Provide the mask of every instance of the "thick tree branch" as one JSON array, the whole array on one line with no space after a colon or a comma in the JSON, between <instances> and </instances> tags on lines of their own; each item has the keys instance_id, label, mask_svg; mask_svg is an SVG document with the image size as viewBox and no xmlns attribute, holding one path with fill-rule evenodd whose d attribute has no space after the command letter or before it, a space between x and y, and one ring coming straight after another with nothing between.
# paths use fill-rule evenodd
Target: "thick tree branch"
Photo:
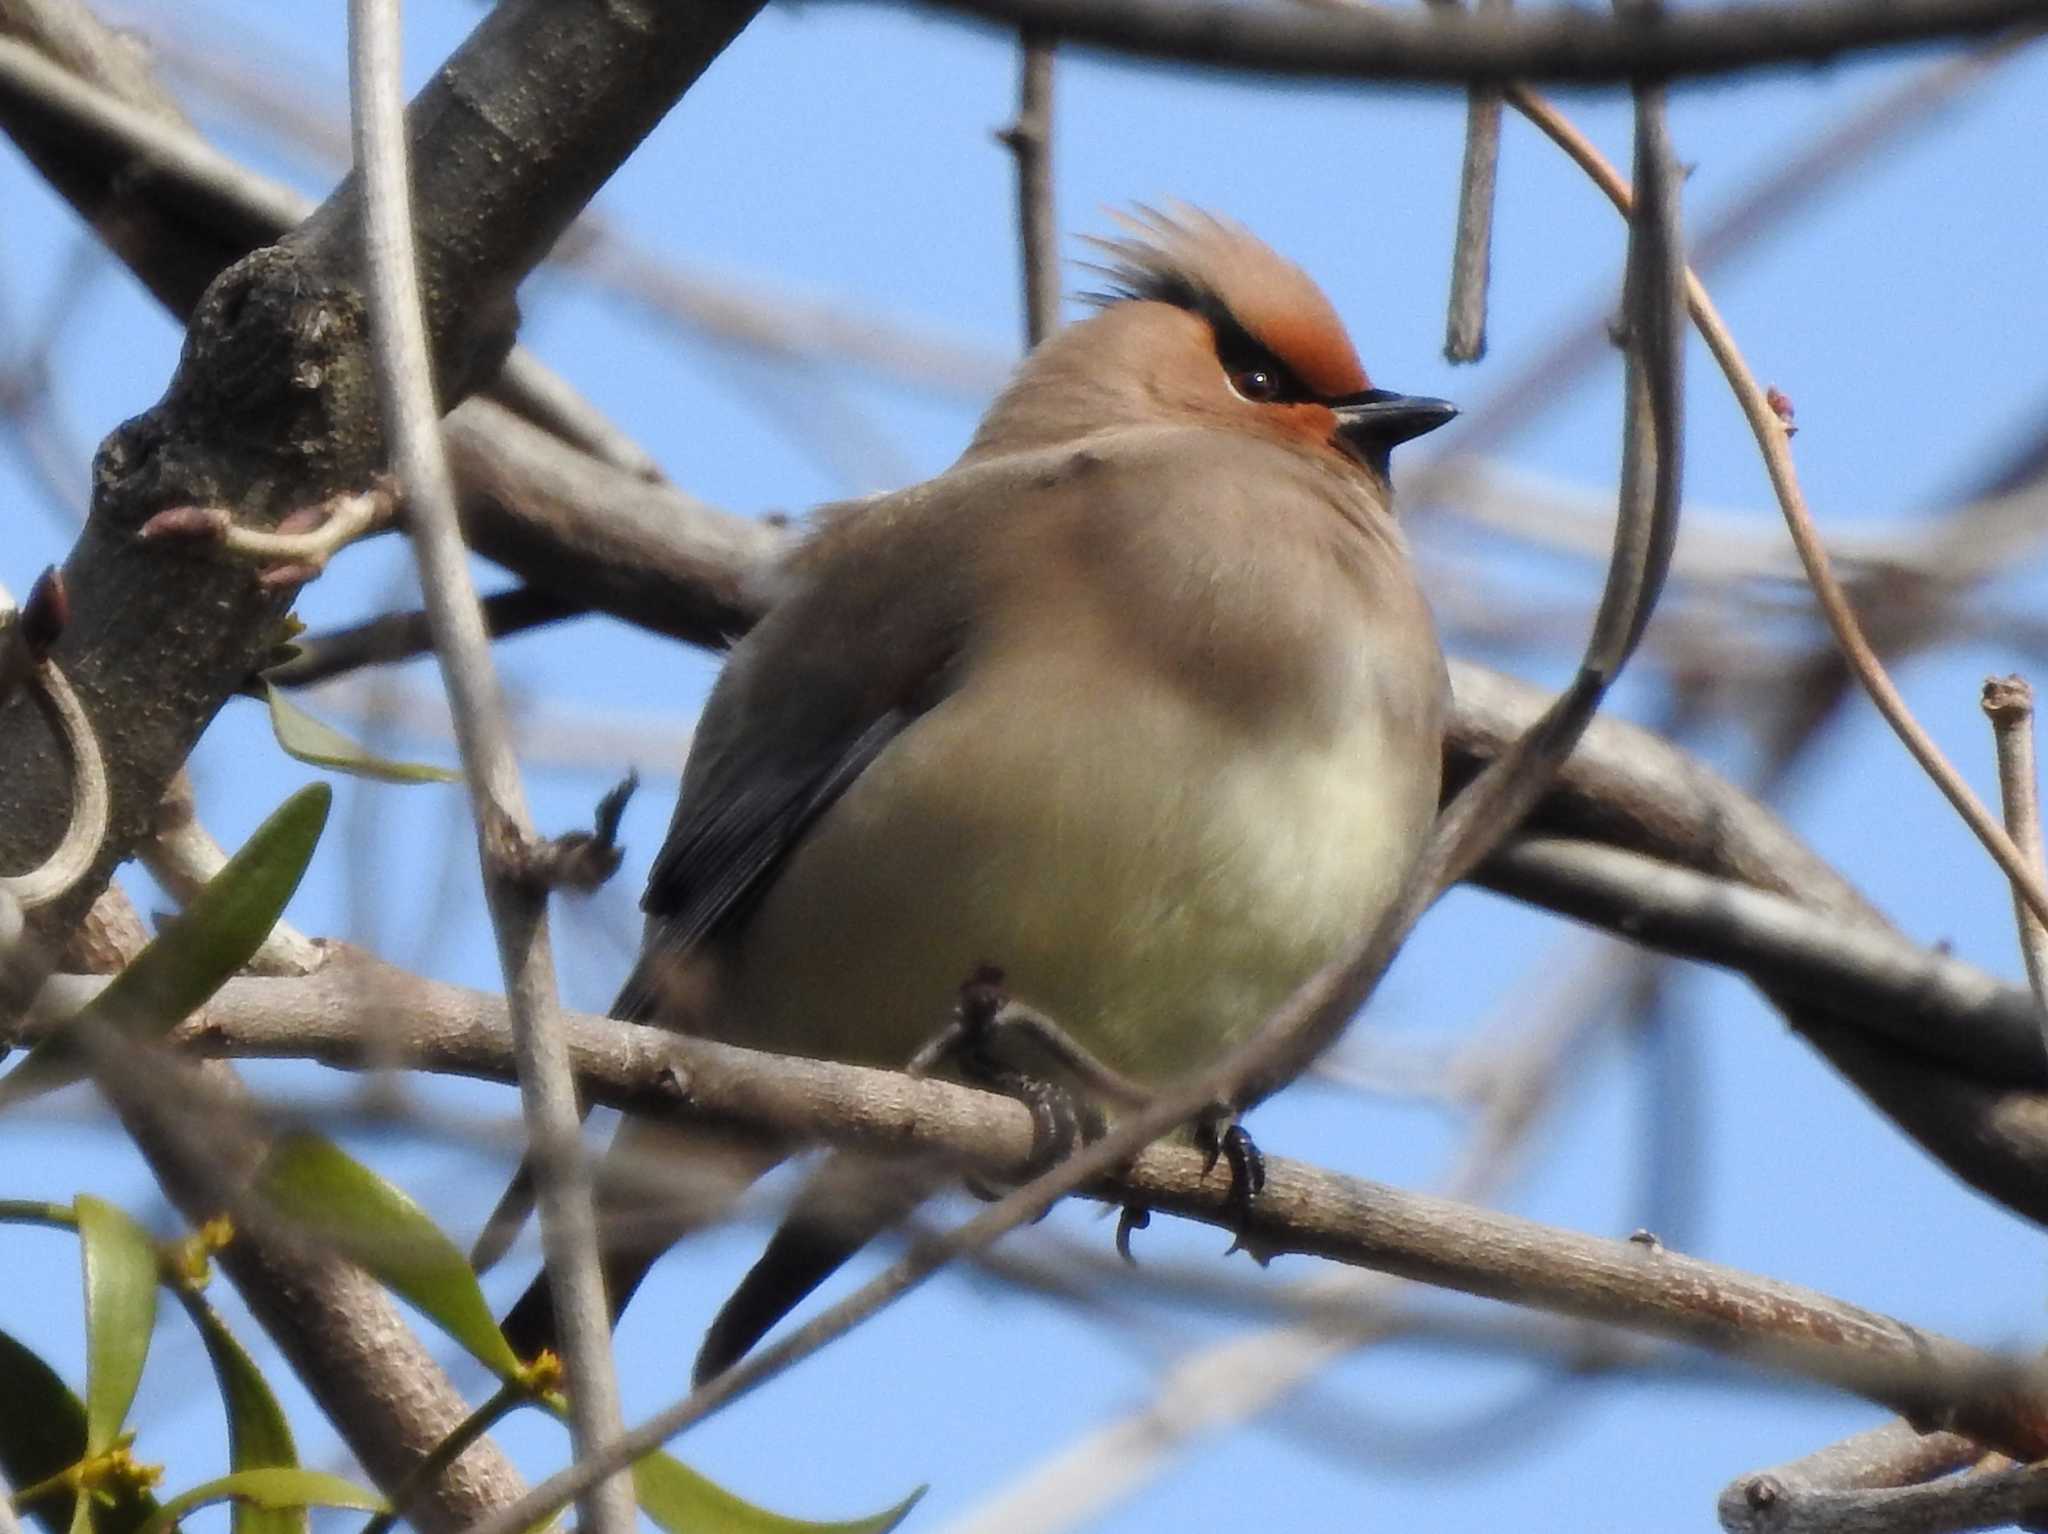
<instances>
[{"instance_id":1,"label":"thick tree branch","mask_svg":"<svg viewBox=\"0 0 2048 1534\"><path fill-rule=\"evenodd\" d=\"M271 527L287 512L360 487L385 465L384 439L366 353L357 200L349 184L284 243L253 252L214 280L191 314L186 352L162 402L109 437L98 458L91 521L65 567L73 613L58 650L105 751L113 805L112 828L89 874L32 917L30 957L7 978L17 995L31 985L114 868L146 832L166 784L220 706L271 647L284 606L246 567L137 540L135 532L153 513L182 504L229 508L245 526ZM608 174L754 12L748 0L676 8L650 0L510 0L496 7L421 98L410 117L429 336L446 405L491 372L511 341L513 287ZM409 1368L395 1341L387 1352L372 1285L329 1287L259 1227L249 1230L228 1267L308 1384L339 1393L325 1401L351 1445L387 1486L412 1469L464 1414L452 1391ZM0 869L38 862L68 792L63 756L19 702L0 715ZM150 1091L125 1092L109 1070L124 1122L181 1206L219 1199L217 1181L180 1136L176 1107ZM433 1490L435 1527L461 1527L516 1488L487 1445L464 1457L498 1467L480 1479L457 1468ZM158 227L145 240L109 242L141 263L180 233ZM125 154L100 166L110 198L138 167ZM65 190L90 210L91 181ZM422 1389L433 1398L419 1411L405 1406ZM205 280L189 263L179 281Z\"/></svg>"},{"instance_id":2,"label":"thick tree branch","mask_svg":"<svg viewBox=\"0 0 2048 1534\"><path fill-rule=\"evenodd\" d=\"M235 1220L236 1236L216 1257L298 1376L382 1491L393 1492L469 1417L472 1409L405 1320L392 1296L363 1270L319 1244L297 1236L248 1192L271 1143L256 1127L262 1110L227 1066L214 1062L169 1073L134 1056L101 1071L102 1084L163 1189L193 1228L225 1211ZM407 1514L425 1534L457 1534L519 1494L523 1482L495 1444L483 1439L422 1488Z\"/></svg>"},{"instance_id":3,"label":"thick tree branch","mask_svg":"<svg viewBox=\"0 0 2048 1534\"><path fill-rule=\"evenodd\" d=\"M1823 61L1851 52L1991 33L2039 20L2038 0L1774 0L1608 17L1582 8L1548 8L1507 15L1380 9L1310 10L1219 0L933 0L943 7L1044 37L1229 70L1300 77L1353 78L1456 84L1521 81L1613 84L1641 78L1676 79Z\"/></svg>"},{"instance_id":4,"label":"thick tree branch","mask_svg":"<svg viewBox=\"0 0 2048 1534\"><path fill-rule=\"evenodd\" d=\"M100 1051L102 1088L168 1197L192 1229L225 1212L235 1221L235 1237L215 1257L380 1489L393 1492L469 1415L469 1405L402 1316L389 1293L359 1267L285 1229L250 1187L271 1148L257 1104L226 1062L167 1060L115 1040ZM478 1442L424 1487L412 1515L425 1534L451 1534L520 1494L522 1481L494 1444ZM51 990L83 998L128 964L149 938L118 886L110 884L79 933L94 932L93 978L62 977ZM103 1032L87 1035L87 1044L108 1043Z\"/></svg>"},{"instance_id":5,"label":"thick tree branch","mask_svg":"<svg viewBox=\"0 0 2048 1534\"><path fill-rule=\"evenodd\" d=\"M228 507L246 524L270 526L286 511L362 485L385 461L364 348L354 184L347 183L284 244L255 252L222 275L195 309L185 357L162 403L109 437L96 464L93 518L66 566L75 615L58 653L109 750L114 829L93 871L68 899L44 908L31 931L51 953L141 835L167 781L207 723L271 645L283 606L240 567L136 543L133 532L152 513L181 503ZM517 0L494 9L423 94L410 115L429 332L444 405L458 399L496 364L510 340L512 289L608 174L753 13L752 0L717 0L705 6ZM63 799L61 757L18 702L0 720L0 867L32 866Z\"/></svg>"},{"instance_id":6,"label":"thick tree branch","mask_svg":"<svg viewBox=\"0 0 2048 1534\"><path fill-rule=\"evenodd\" d=\"M1881 928L1852 927L1778 896L1609 846L1536 838L1503 848L1481 872L1478 882L1612 931L1625 931L1648 948L1729 968L1781 994L1862 1018L1870 1033L1964 1073L2048 1089L2048 1063L2038 1033L2038 1010L2031 995L1945 953L1921 948Z\"/></svg>"},{"instance_id":7,"label":"thick tree branch","mask_svg":"<svg viewBox=\"0 0 2048 1534\"><path fill-rule=\"evenodd\" d=\"M1806 1290L1699 1262L1641 1242L1600 1240L1275 1159L1243 1235L1255 1249L1308 1253L1540 1309L1626 1326L1832 1383L2021 1456L2048 1451L2048 1398L2027 1368ZM994 1176L1016 1176L1029 1169L1033 1140L1029 1111L1017 1102L946 1083L830 1062L771 1056L606 1018L564 1013L565 1036L579 1080L593 1100L638 1113L673 1115L888 1152L932 1154ZM236 979L174 1035L175 1042L204 1054L316 1059L344 1069L407 1067L509 1082L513 1075L509 1026L502 999L418 978L345 948L312 977ZM1142 1151L1125 1175L1089 1182L1086 1193L1115 1202L1135 1201L1229 1228L1243 1217L1228 1201L1228 1180L1191 1149L1163 1144Z\"/></svg>"}]
</instances>

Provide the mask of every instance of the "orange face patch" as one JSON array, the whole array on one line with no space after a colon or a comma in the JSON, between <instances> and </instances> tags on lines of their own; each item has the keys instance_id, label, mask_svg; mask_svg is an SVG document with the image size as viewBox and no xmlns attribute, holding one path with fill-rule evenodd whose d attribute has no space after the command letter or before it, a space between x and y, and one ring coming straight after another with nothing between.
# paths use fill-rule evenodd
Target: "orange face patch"
<instances>
[{"instance_id":1,"label":"orange face patch","mask_svg":"<svg viewBox=\"0 0 2048 1534\"><path fill-rule=\"evenodd\" d=\"M1305 386L1323 398L1341 398L1371 388L1370 382L1345 332L1335 324L1334 316L1305 313L1298 308L1266 313L1237 311L1247 330L1292 370Z\"/></svg>"}]
</instances>

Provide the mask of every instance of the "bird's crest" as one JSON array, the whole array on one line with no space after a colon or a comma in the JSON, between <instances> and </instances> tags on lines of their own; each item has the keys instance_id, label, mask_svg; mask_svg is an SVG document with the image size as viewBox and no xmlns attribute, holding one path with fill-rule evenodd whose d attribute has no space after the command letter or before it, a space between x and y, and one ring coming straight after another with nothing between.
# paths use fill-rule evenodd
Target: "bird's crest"
<instances>
[{"instance_id":1,"label":"bird's crest","mask_svg":"<svg viewBox=\"0 0 2048 1534\"><path fill-rule=\"evenodd\" d=\"M1240 225L1192 207L1176 205L1166 213L1140 204L1134 213L1111 214L1127 233L1115 238L1086 237L1086 242L1108 259L1081 265L1107 279L1106 289L1081 295L1098 306L1139 299L1161 302L1201 315L1217 330L1219 346L1238 335L1278 358L1318 395L1336 399L1371 387L1336 311L1313 279Z\"/></svg>"}]
</instances>

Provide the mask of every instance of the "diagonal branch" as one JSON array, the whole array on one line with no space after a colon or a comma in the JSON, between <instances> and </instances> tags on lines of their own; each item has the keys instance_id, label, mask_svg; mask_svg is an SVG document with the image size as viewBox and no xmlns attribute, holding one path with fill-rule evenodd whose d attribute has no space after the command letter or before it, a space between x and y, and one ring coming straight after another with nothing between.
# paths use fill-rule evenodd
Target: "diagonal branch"
<instances>
[{"instance_id":1,"label":"diagonal branch","mask_svg":"<svg viewBox=\"0 0 2048 1534\"><path fill-rule=\"evenodd\" d=\"M153 514L177 505L227 506L246 527L267 528L289 509L360 488L385 466L385 443L367 352L357 197L351 182L284 243L251 253L219 276L191 312L186 352L162 402L109 437L98 458L91 518L65 569L73 615L58 648L106 754L112 826L87 878L31 917L27 958L4 978L15 996L31 989L112 870L147 832L166 785L224 701L271 650L285 606L246 566L139 540L134 534ZM496 7L415 104L409 128L420 202L427 338L438 361L441 404L452 403L495 367L510 341L513 287L593 191L754 13L750 0L677 7L651 0L508 0ZM419 1464L463 1415L445 1381L368 1326L369 1304L293 1266L290 1252L253 1231L228 1265L250 1302L366 1464L388 1486ZM33 866L68 794L63 753L20 701L0 710L0 867ZM207 1168L180 1148L175 1104L149 1090L121 1097L122 1118L188 1216L201 1220L218 1208ZM435 1492L436 1527L456 1528L508 1494L510 1471L487 1445L475 1446L487 1473L443 1476Z\"/></svg>"},{"instance_id":2,"label":"diagonal branch","mask_svg":"<svg viewBox=\"0 0 2048 1534\"><path fill-rule=\"evenodd\" d=\"M571 1426L579 1453L623 1429L589 1168L577 1153L581 1115L558 1025L559 1000L550 942L546 888L511 865L505 842L535 842L490 644L469 571L430 369L401 85L399 0L351 0L349 19L352 140L365 203L363 231L373 360L393 464L408 502L408 522L442 675L454 711L489 909L505 979L529 1139L536 1149L541 1227L563 1340ZM637 1521L630 1480L621 1474L591 1487L579 1501L579 1518L597 1534L629 1534Z\"/></svg>"},{"instance_id":3,"label":"diagonal branch","mask_svg":"<svg viewBox=\"0 0 2048 1534\"><path fill-rule=\"evenodd\" d=\"M351 180L283 244L254 253L226 271L194 310L186 352L163 401L107 439L96 466L93 516L65 568L75 612L58 654L109 751L113 830L92 872L69 898L39 911L30 931L49 954L141 836L166 784L215 712L270 648L283 605L248 573L202 555L140 546L132 534L150 514L180 504L228 506L244 524L267 527L289 508L362 486L385 462L368 369L358 275L358 194ZM495 366L510 338L513 287L612 170L755 11L752 0L716 0L703 6L518 0L496 7L423 93L410 115L428 326L443 405L455 402ZM65 796L61 753L18 702L0 716L0 867L37 862L39 828L58 824Z\"/></svg>"}]
</instances>

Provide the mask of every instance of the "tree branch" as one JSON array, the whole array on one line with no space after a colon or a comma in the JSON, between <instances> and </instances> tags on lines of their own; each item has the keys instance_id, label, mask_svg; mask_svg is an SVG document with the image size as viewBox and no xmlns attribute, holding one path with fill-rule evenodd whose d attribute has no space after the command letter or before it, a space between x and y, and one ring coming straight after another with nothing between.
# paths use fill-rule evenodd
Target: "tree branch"
<instances>
[{"instance_id":1,"label":"tree branch","mask_svg":"<svg viewBox=\"0 0 2048 1534\"><path fill-rule=\"evenodd\" d=\"M1937 1534L2036 1520L2048 1503L2048 1473L2040 1466L1983 1470L1959 1477L1952 1473L1984 1458L1981 1447L1952 1433L1921 1433L1908 1422L1895 1421L1836 1443L1796 1461L1741 1477L1722 1492L1718 1504L1720 1523L1731 1534Z\"/></svg>"},{"instance_id":2,"label":"tree branch","mask_svg":"<svg viewBox=\"0 0 2048 1534\"><path fill-rule=\"evenodd\" d=\"M558 1317L574 1445L579 1453L618 1435L623 1426L589 1169L577 1152L582 1116L558 1027L559 1000L548 926L549 889L527 872L535 837L482 614L473 588L431 374L415 204L403 109L399 0L350 0L349 29L352 140L364 204L362 229L373 360L391 458L408 505L407 520L445 688L454 714L489 910L508 996L523 1109L537 1168L541 1230ZM579 1519L597 1534L629 1534L638 1522L630 1479L619 1474L591 1486L579 1500Z\"/></svg>"},{"instance_id":3,"label":"tree branch","mask_svg":"<svg viewBox=\"0 0 2048 1534\"><path fill-rule=\"evenodd\" d=\"M1027 32L1019 38L1019 104L1014 120L997 135L1015 160L1019 239L1027 347L1034 347L1059 325L1062 297L1052 163L1054 60L1054 45Z\"/></svg>"},{"instance_id":4,"label":"tree branch","mask_svg":"<svg viewBox=\"0 0 2048 1534\"><path fill-rule=\"evenodd\" d=\"M270 650L284 606L246 567L134 537L151 515L177 505L228 507L245 526L273 526L285 512L364 485L386 462L360 299L360 213L351 182L284 243L249 254L214 280L191 313L186 352L162 402L109 437L96 462L92 516L65 569L73 613L58 650L107 755L113 823L89 874L31 918L31 957L6 977L15 995L31 987L116 865L147 832L164 787L222 703ZM509 0L496 7L414 106L411 121L430 338L447 404L489 373L510 343L513 287L594 190L754 12L750 0L720 0L685 8L644 0ZM387 1487L417 1465L467 1414L444 1380L415 1369L382 1317L390 1304L349 1269L315 1272L255 1225L226 1262L251 1304L357 1452ZM0 868L36 864L68 794L61 751L19 701L0 714ZM180 1139L176 1105L144 1089L121 1094L122 1119L186 1211L218 1199L218 1173ZM434 1527L461 1528L517 1488L493 1449L479 1444L432 1491ZM111 155L69 193L87 207L137 172L132 155ZM145 239L109 242L142 264L205 242L156 225ZM64 112L38 119L30 96L26 124L52 138ZM216 251L179 269L195 291ZM21 94L6 97L15 129Z\"/></svg>"},{"instance_id":5,"label":"tree branch","mask_svg":"<svg viewBox=\"0 0 2048 1534\"><path fill-rule=\"evenodd\" d=\"M2048 1451L2048 1400L2030 1369L1813 1292L1672 1254L1651 1243L1599 1239L1270 1158L1268 1185L1241 1231L1254 1249L1308 1253L1548 1311L1625 1326L1827 1382L2024 1457ZM1029 1110L1014 1100L895 1072L753 1052L608 1018L563 1013L564 1033L579 1081L593 1100L623 1109L891 1153L931 1155L999 1178L1028 1172L1034 1143ZM313 1059L344 1069L405 1067L509 1082L513 1076L509 1024L500 998L418 978L345 947L312 977L235 979L173 1035L174 1042L207 1055ZM1093 1179L1083 1191L1110 1202L1136 1201L1234 1230L1244 1214L1230 1204L1228 1182L1190 1148L1161 1144L1140 1152L1126 1174Z\"/></svg>"},{"instance_id":6,"label":"tree branch","mask_svg":"<svg viewBox=\"0 0 2048 1534\"><path fill-rule=\"evenodd\" d=\"M1983 35L2039 20L2037 0L1788 0L1675 9L1658 16L1605 16L1580 8L1545 9L1508 15L1357 9L1311 11L1225 0L936 0L942 7L1013 29L1121 52L1236 71L1299 77L1393 80L1464 85L1520 80L1612 84L1643 78L1670 80L1819 62L1852 52Z\"/></svg>"},{"instance_id":7,"label":"tree branch","mask_svg":"<svg viewBox=\"0 0 2048 1534\"><path fill-rule=\"evenodd\" d=\"M39 911L31 932L52 954L121 858L139 841L164 787L209 720L270 647L284 606L241 567L137 543L132 534L150 514L181 503L229 507L246 525L271 526L285 511L364 484L385 462L357 295L357 196L350 181L287 241L241 260L212 285L194 313L184 359L163 401L107 439L96 466L93 517L65 567L75 614L58 653L109 752L113 829L94 868L70 896ZM429 330L444 404L454 402L493 367L510 341L512 288L621 159L754 12L753 0L715 0L703 6L516 0L496 7L423 93L410 115ZM33 866L65 797L61 753L18 701L0 716L0 866Z\"/></svg>"},{"instance_id":8,"label":"tree branch","mask_svg":"<svg viewBox=\"0 0 2048 1534\"><path fill-rule=\"evenodd\" d=\"M271 1145L256 1127L261 1110L226 1065L212 1063L167 1074L118 1040L103 1055L100 1081L164 1190L192 1228L225 1211L234 1218L237 1233L216 1257L302 1382L379 1487L389 1493L402 1485L470 1415L472 1409L405 1320L391 1296L363 1270L315 1242L298 1238L247 1190ZM426 1534L457 1534L518 1495L523 1482L495 1444L481 1439L423 1487L407 1513Z\"/></svg>"}]
</instances>

